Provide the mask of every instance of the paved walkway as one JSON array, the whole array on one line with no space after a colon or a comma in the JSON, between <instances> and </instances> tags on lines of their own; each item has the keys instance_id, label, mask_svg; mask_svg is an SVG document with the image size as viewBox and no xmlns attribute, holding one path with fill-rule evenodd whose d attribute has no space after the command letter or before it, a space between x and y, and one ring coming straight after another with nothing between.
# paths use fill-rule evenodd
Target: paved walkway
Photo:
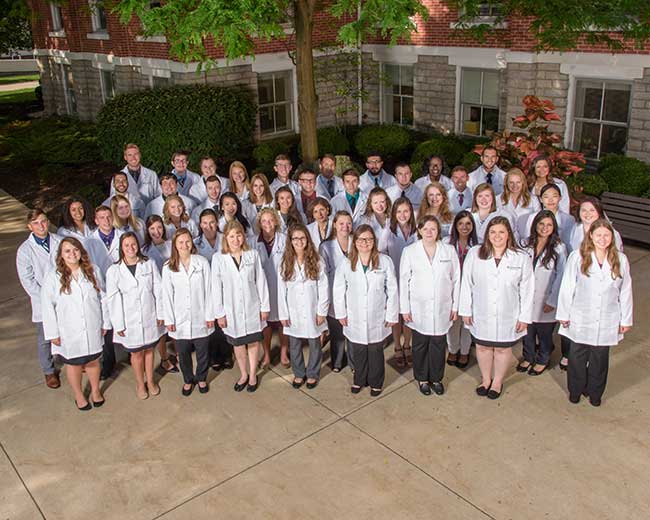
<instances>
[{"instance_id":1,"label":"paved walkway","mask_svg":"<svg viewBox=\"0 0 650 520\"><path fill-rule=\"evenodd\" d=\"M474 364L465 372L449 368L445 378L448 393L442 397L420 395L409 372L387 367L387 387L381 398L371 399L366 391L356 397L350 394L351 373L334 374L325 366L321 383L314 391L292 389L289 372L278 366L262 376L260 388L254 395L232 392L237 370L213 373L210 394L181 398L181 376L172 374L161 379L162 395L139 402L131 369L125 365L116 380L105 383L106 406L86 413L77 412L68 386L52 391L44 386L36 357L28 301L16 279L14 264L15 248L25 236L22 205L0 191L0 268L4 274L0 299L0 479L0 519L212 519L216 518L405 519L647 519L650 508L650 405L650 356L648 345L650 298L650 251L628 247L633 270L637 325L612 357L610 380L601 409L567 403L564 374L556 368L535 379L512 371L501 399L494 402L475 396L479 368Z\"/></svg>"}]
</instances>

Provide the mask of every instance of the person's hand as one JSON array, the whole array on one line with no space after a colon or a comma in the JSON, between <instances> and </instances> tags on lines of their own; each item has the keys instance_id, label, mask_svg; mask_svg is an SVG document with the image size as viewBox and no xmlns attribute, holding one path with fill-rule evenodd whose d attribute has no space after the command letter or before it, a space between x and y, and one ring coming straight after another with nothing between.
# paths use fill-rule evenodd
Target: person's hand
<instances>
[{"instance_id":1,"label":"person's hand","mask_svg":"<svg viewBox=\"0 0 650 520\"><path fill-rule=\"evenodd\" d=\"M51 342L52 343L57 346L61 346L61 338L59 337L52 339Z\"/></svg>"},{"instance_id":2,"label":"person's hand","mask_svg":"<svg viewBox=\"0 0 650 520\"><path fill-rule=\"evenodd\" d=\"M547 304L544 304L543 308L543 312L545 313L549 313L555 310L555 307L552 306Z\"/></svg>"},{"instance_id":3,"label":"person's hand","mask_svg":"<svg viewBox=\"0 0 650 520\"><path fill-rule=\"evenodd\" d=\"M164 324L164 320L158 319L157 321L157 325L159 326L163 326Z\"/></svg>"},{"instance_id":4,"label":"person's hand","mask_svg":"<svg viewBox=\"0 0 650 520\"><path fill-rule=\"evenodd\" d=\"M620 326L619 328L619 332L620 334L624 334L630 331L632 327L630 326Z\"/></svg>"},{"instance_id":5,"label":"person's hand","mask_svg":"<svg viewBox=\"0 0 650 520\"><path fill-rule=\"evenodd\" d=\"M413 321L411 313L403 313L402 316L404 322L407 323L411 322Z\"/></svg>"},{"instance_id":6,"label":"person's hand","mask_svg":"<svg viewBox=\"0 0 650 520\"><path fill-rule=\"evenodd\" d=\"M210 321L206 321L206 324L207 328L213 328L215 323L214 320L208 320Z\"/></svg>"},{"instance_id":7,"label":"person's hand","mask_svg":"<svg viewBox=\"0 0 650 520\"><path fill-rule=\"evenodd\" d=\"M176 332L176 328L175 325L167 325L166 328L168 332Z\"/></svg>"},{"instance_id":8,"label":"person's hand","mask_svg":"<svg viewBox=\"0 0 650 520\"><path fill-rule=\"evenodd\" d=\"M524 323L520 321L518 321L517 320L515 329L517 333L525 332L527 330L528 324Z\"/></svg>"},{"instance_id":9,"label":"person's hand","mask_svg":"<svg viewBox=\"0 0 650 520\"><path fill-rule=\"evenodd\" d=\"M463 323L467 326L471 326L473 325L473 321L472 316L463 316L462 319L463 319Z\"/></svg>"},{"instance_id":10,"label":"person's hand","mask_svg":"<svg viewBox=\"0 0 650 520\"><path fill-rule=\"evenodd\" d=\"M125 328L124 330L118 331L117 334L118 336L123 337L125 336Z\"/></svg>"},{"instance_id":11,"label":"person's hand","mask_svg":"<svg viewBox=\"0 0 650 520\"><path fill-rule=\"evenodd\" d=\"M104 336L107 334L108 330L107 329L103 329L102 327L101 332L103 337Z\"/></svg>"},{"instance_id":12,"label":"person's hand","mask_svg":"<svg viewBox=\"0 0 650 520\"><path fill-rule=\"evenodd\" d=\"M290 327L290 320L280 320L280 324L281 323L283 327Z\"/></svg>"},{"instance_id":13,"label":"person's hand","mask_svg":"<svg viewBox=\"0 0 650 520\"><path fill-rule=\"evenodd\" d=\"M347 318L343 318L338 320L341 325L345 327L349 326L348 325L348 321Z\"/></svg>"},{"instance_id":14,"label":"person's hand","mask_svg":"<svg viewBox=\"0 0 650 520\"><path fill-rule=\"evenodd\" d=\"M268 318L270 313L268 312L262 312L261 311L260 316L261 321L266 321Z\"/></svg>"},{"instance_id":15,"label":"person's hand","mask_svg":"<svg viewBox=\"0 0 650 520\"><path fill-rule=\"evenodd\" d=\"M220 328L223 329L227 327L227 320L225 316L217 319L217 322Z\"/></svg>"},{"instance_id":16,"label":"person's hand","mask_svg":"<svg viewBox=\"0 0 650 520\"><path fill-rule=\"evenodd\" d=\"M450 314L450 321L456 321L456 320L458 317L458 312L456 311L452 311Z\"/></svg>"},{"instance_id":17,"label":"person's hand","mask_svg":"<svg viewBox=\"0 0 650 520\"><path fill-rule=\"evenodd\" d=\"M570 324L570 321L566 320L568 321L560 321L561 324L563 328L568 328Z\"/></svg>"},{"instance_id":18,"label":"person's hand","mask_svg":"<svg viewBox=\"0 0 650 520\"><path fill-rule=\"evenodd\" d=\"M316 318L316 325L319 326L320 326L325 322L326 318L325 316L317 315Z\"/></svg>"}]
</instances>

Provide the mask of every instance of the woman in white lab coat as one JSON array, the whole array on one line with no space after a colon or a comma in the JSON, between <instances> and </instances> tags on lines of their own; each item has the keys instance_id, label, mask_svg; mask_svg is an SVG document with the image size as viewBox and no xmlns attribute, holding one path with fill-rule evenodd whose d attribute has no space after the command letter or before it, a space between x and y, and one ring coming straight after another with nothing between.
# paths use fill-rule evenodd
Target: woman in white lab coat
<instances>
[{"instance_id":1,"label":"woman in white lab coat","mask_svg":"<svg viewBox=\"0 0 650 520\"><path fill-rule=\"evenodd\" d=\"M66 201L62 210L61 222L57 232L58 235L63 237L68 236L74 237L82 241L91 235L95 228L94 210L86 200L80 197L72 196Z\"/></svg>"},{"instance_id":2,"label":"woman in white lab coat","mask_svg":"<svg viewBox=\"0 0 650 520\"><path fill-rule=\"evenodd\" d=\"M331 235L333 218L331 216L331 206L328 200L322 197L316 197L306 210L311 212L311 217L313 220L307 227L309 233L312 241L317 251L321 243L327 239Z\"/></svg>"},{"instance_id":3,"label":"woman in white lab coat","mask_svg":"<svg viewBox=\"0 0 650 520\"><path fill-rule=\"evenodd\" d=\"M280 362L286 368L290 367L289 350L289 340L284 336L278 315L278 306L277 283L279 268L286 245L286 234L280 232L281 223L280 218L275 210L270 208L264 208L259 212L256 227L258 234L250 240L250 245L257 251L263 267L268 286L270 309L263 335L263 351L262 368L269 367L271 360L271 344L273 331L277 329L280 345Z\"/></svg>"},{"instance_id":4,"label":"woman in white lab coat","mask_svg":"<svg viewBox=\"0 0 650 520\"><path fill-rule=\"evenodd\" d=\"M154 348L164 333L164 318L162 310L162 282L160 273L155 263L142 254L136 233L129 231L120 236L120 260L108 269L106 277L106 295L109 313L115 336L114 342L121 344L129 353L136 380L136 395L141 399L147 399L150 395L155 396L161 392L154 378Z\"/></svg>"},{"instance_id":5,"label":"woman in white lab coat","mask_svg":"<svg viewBox=\"0 0 650 520\"><path fill-rule=\"evenodd\" d=\"M517 246L509 221L506 217L496 216L488 223L483 244L471 249L464 261L459 311L474 340L482 381L475 393L495 400L500 397L503 387L503 381L513 360L511 349L526 332L527 325L532 323L534 288L534 277L531 258Z\"/></svg>"},{"instance_id":6,"label":"woman in white lab coat","mask_svg":"<svg viewBox=\"0 0 650 520\"><path fill-rule=\"evenodd\" d=\"M575 219L569 214L561 210L559 204L561 200L561 191L557 184L547 184L541 189L540 200L543 209L551 211L554 215L558 226L558 233L563 243L568 246L570 242L573 229L575 226ZM518 222L526 221L525 226L520 229L520 240L526 240L530 235L533 220L537 214L533 213L527 216L523 215Z\"/></svg>"},{"instance_id":7,"label":"woman in white lab coat","mask_svg":"<svg viewBox=\"0 0 650 520\"><path fill-rule=\"evenodd\" d=\"M519 362L516 368L518 372L526 372L530 375L535 376L542 374L547 367L554 347L553 342L553 333L556 325L555 314L559 289L567 255L565 246L559 238L557 223L553 213L547 210L541 210L535 217L532 224L530 237L524 245L526 250L533 262L535 282L532 323L528 325L526 336L522 339L523 347L523 360Z\"/></svg>"},{"instance_id":8,"label":"woman in white lab coat","mask_svg":"<svg viewBox=\"0 0 650 520\"><path fill-rule=\"evenodd\" d=\"M305 224L303 217L297 207L294 193L290 187L286 186L282 186L275 191L275 208L281 219L280 222L280 230L284 233L292 224Z\"/></svg>"},{"instance_id":9,"label":"woman in white lab coat","mask_svg":"<svg viewBox=\"0 0 650 520\"><path fill-rule=\"evenodd\" d=\"M354 383L351 388L352 393L359 393L364 386L370 386L372 397L380 395L383 389L385 370L383 349L386 338L390 336L392 326L397 323L399 310L397 281L393 263L387 255L379 253L373 230L369 225L361 224L354 232L349 259L342 262L336 270L333 288L335 314L343 327L343 332L349 343L354 363Z\"/></svg>"},{"instance_id":10,"label":"woman in white lab coat","mask_svg":"<svg viewBox=\"0 0 650 520\"><path fill-rule=\"evenodd\" d=\"M587 234L592 223L598 219L607 219L600 201L597 197L590 196L586 196L581 199L578 209L577 216L577 221L572 229L569 242L566 247L571 251L578 250ZM624 245L620 233L614 229L614 238L615 244L619 251L624 251Z\"/></svg>"},{"instance_id":11,"label":"woman in white lab coat","mask_svg":"<svg viewBox=\"0 0 650 520\"><path fill-rule=\"evenodd\" d=\"M242 204L238 197L232 192L226 192L221 195L220 201L221 215L219 219L219 231L223 234L226 224L232 221L238 221L242 226L248 238L252 237L254 235L253 222L249 222L243 213Z\"/></svg>"},{"instance_id":12,"label":"woman in white lab coat","mask_svg":"<svg viewBox=\"0 0 650 520\"><path fill-rule=\"evenodd\" d=\"M612 225L605 219L599 219L592 223L590 229L579 250L572 252L567 261L560 289L556 317L561 324L560 333L572 341L569 358L568 377L569 400L573 403L578 403L582 394L588 395L592 406L599 406L606 386L608 370L610 347L616 345L631 328L633 323L632 285L629 262L625 254L616 249Z\"/></svg>"},{"instance_id":13,"label":"woman in white lab coat","mask_svg":"<svg viewBox=\"0 0 650 520\"><path fill-rule=\"evenodd\" d=\"M182 228L177 231L172 239L172 252L170 258L163 267L162 272L163 292L162 290L164 320L169 336L175 340L180 366L184 382L182 389L182 396L190 396L196 383L200 393L207 393L209 389L207 379L209 364L209 337L214 328L214 316L211 293L210 266L209 262L197 253L189 230ZM196 351L196 373L193 366L192 350Z\"/></svg>"},{"instance_id":14,"label":"woman in white lab coat","mask_svg":"<svg viewBox=\"0 0 650 520\"><path fill-rule=\"evenodd\" d=\"M234 221L227 224L224 231L222 253L214 256L212 262L212 282L215 314L219 325L223 330L229 343L234 347L235 355L241 374L234 386L235 391L240 392L246 388L248 392L255 392L258 386L257 369L259 345L263 338L263 330L269 315L270 307L268 286L258 251L248 246L243 228L238 222Z\"/></svg>"},{"instance_id":15,"label":"woman in white lab coat","mask_svg":"<svg viewBox=\"0 0 650 520\"><path fill-rule=\"evenodd\" d=\"M471 213L466 210L461 210L455 216L450 235L444 238L443 242L449 244L454 250L458 256L461 273L463 266L464 260L470 249L478 244L474 223ZM464 370L469 365L469 356L471 344L471 335L468 330L464 325L463 320L459 318L453 322L451 327L447 335L448 347L449 353L447 357L447 365L454 366Z\"/></svg>"},{"instance_id":16,"label":"woman in white lab coat","mask_svg":"<svg viewBox=\"0 0 650 520\"><path fill-rule=\"evenodd\" d=\"M446 335L457 316L461 274L459 260L453 247L441 241L441 227L436 217L432 215L425 215L418 222L418 232L422 239L405 248L401 257L399 285L400 312L404 321L412 331L413 369L415 379L419 384L420 391L425 395L430 395L432 391L441 396L444 392L443 380L446 359L447 345Z\"/></svg>"},{"instance_id":17,"label":"woman in white lab coat","mask_svg":"<svg viewBox=\"0 0 650 520\"><path fill-rule=\"evenodd\" d=\"M46 385L50 388L58 388L60 384L59 375L54 365L51 350L51 343L44 338L40 298L43 281L48 272L55 267L57 255L61 237L49 232L49 220L45 212L39 208L35 208L27 212L27 226L30 231L30 235L18 248L16 258L16 266L20 283L30 298L32 313L32 322L36 325L38 358L45 377Z\"/></svg>"},{"instance_id":18,"label":"woman in white lab coat","mask_svg":"<svg viewBox=\"0 0 650 520\"><path fill-rule=\"evenodd\" d=\"M541 197L541 191L547 184L555 184L558 188L560 193L559 210L567 214L570 214L570 196L568 186L564 181L553 174L553 166L550 159L547 156L541 155L535 158L532 162L529 169L527 183L532 197Z\"/></svg>"},{"instance_id":19,"label":"woman in white lab coat","mask_svg":"<svg viewBox=\"0 0 650 520\"><path fill-rule=\"evenodd\" d=\"M169 195L165 201L163 208L163 218L168 236L173 236L177 230L184 228L189 230L193 239L198 237L199 231L197 226L191 218L186 210L185 204L182 198L178 195Z\"/></svg>"},{"instance_id":20,"label":"woman in white lab coat","mask_svg":"<svg viewBox=\"0 0 650 520\"><path fill-rule=\"evenodd\" d=\"M454 216L449 207L449 200L447 192L444 187L440 182L432 182L425 187L423 191L423 196L418 211L418 220L427 215L435 216L441 226L441 237L443 238L449 235Z\"/></svg>"},{"instance_id":21,"label":"woman in white lab coat","mask_svg":"<svg viewBox=\"0 0 650 520\"><path fill-rule=\"evenodd\" d=\"M366 207L362 215L359 216L354 225L367 224L372 227L376 237L381 237L384 230L389 228L392 204L386 192L383 188L376 186L369 192Z\"/></svg>"},{"instance_id":22,"label":"woman in white lab coat","mask_svg":"<svg viewBox=\"0 0 650 520\"><path fill-rule=\"evenodd\" d=\"M515 220L513 215L506 211L497 209L495 193L491 185L487 183L482 183L475 187L473 194L472 214L479 244L483 243L486 230L491 220L496 217L501 216L508 218L511 229L515 230Z\"/></svg>"},{"instance_id":23,"label":"woman in white lab coat","mask_svg":"<svg viewBox=\"0 0 650 520\"><path fill-rule=\"evenodd\" d=\"M316 388L320 377L320 369L322 354L320 336L327 329L326 318L329 305L328 283L323 264L305 226L295 225L289 229L287 244L282 260L278 280L278 314L284 329L284 334L289 337L291 365L294 376L292 383L293 388L300 388L305 381L308 389ZM303 340L308 340L309 354L307 369L305 365L302 346Z\"/></svg>"},{"instance_id":24,"label":"woman in white lab coat","mask_svg":"<svg viewBox=\"0 0 650 520\"><path fill-rule=\"evenodd\" d=\"M379 251L386 254L391 258L397 278L399 276L399 269L402 252L405 247L416 242L418 238L414 211L410 199L400 197L392 204L390 223L378 238L379 242L378 247ZM413 361L411 343L411 331L399 318L397 323L393 327L393 336L394 356L398 367L411 366Z\"/></svg>"},{"instance_id":25,"label":"woman in white lab coat","mask_svg":"<svg viewBox=\"0 0 650 520\"><path fill-rule=\"evenodd\" d=\"M110 206L113 216L114 226L118 229L123 232L131 231L135 233L140 244L144 244L145 225L143 220L134 215L131 204L128 198L122 195L116 194L111 199Z\"/></svg>"},{"instance_id":26,"label":"woman in white lab coat","mask_svg":"<svg viewBox=\"0 0 650 520\"><path fill-rule=\"evenodd\" d=\"M507 173L504 179L504 186L502 194L497 199L497 207L512 214L516 222L522 215L527 215L538 212L541 208L538 196L532 196L528 189L527 178L521 169L517 168L511 168Z\"/></svg>"},{"instance_id":27,"label":"woman in white lab coat","mask_svg":"<svg viewBox=\"0 0 650 520\"><path fill-rule=\"evenodd\" d=\"M99 358L102 354L105 333L111 326L105 300L104 283L100 270L90 262L89 256L79 240L73 237L64 237L61 242L58 250L55 270L51 270L45 277L41 291L42 313L45 340L52 341L52 354L60 356L66 366L66 375L74 394L76 406L79 410L86 411L91 409L91 402L94 407L101 407L105 403L99 386L100 368ZM86 399L82 387L82 374L85 370L91 387L90 400Z\"/></svg>"},{"instance_id":28,"label":"woman in white lab coat","mask_svg":"<svg viewBox=\"0 0 650 520\"><path fill-rule=\"evenodd\" d=\"M260 210L267 207L273 208L274 200L266 175L261 173L257 173L252 176L250 185L251 187L248 197L242 201L242 211L247 220L252 224L257 220L257 216Z\"/></svg>"},{"instance_id":29,"label":"woman in white lab coat","mask_svg":"<svg viewBox=\"0 0 650 520\"><path fill-rule=\"evenodd\" d=\"M352 243L351 235L353 224L351 215L346 211L339 211L334 215L332 232L329 238L320 244L319 251L327 276L329 289L328 295L330 303L327 318L330 343L330 356L333 373L339 373L345 365L346 351L346 342L342 326L335 317L333 301L333 286L336 269L348 256ZM348 346L348 362L353 370L353 363Z\"/></svg>"},{"instance_id":30,"label":"woman in white lab coat","mask_svg":"<svg viewBox=\"0 0 650 520\"><path fill-rule=\"evenodd\" d=\"M239 161L233 161L229 168L229 188L232 193L236 194L240 201L243 201L247 199L249 195L249 177L248 172L244 164Z\"/></svg>"}]
</instances>

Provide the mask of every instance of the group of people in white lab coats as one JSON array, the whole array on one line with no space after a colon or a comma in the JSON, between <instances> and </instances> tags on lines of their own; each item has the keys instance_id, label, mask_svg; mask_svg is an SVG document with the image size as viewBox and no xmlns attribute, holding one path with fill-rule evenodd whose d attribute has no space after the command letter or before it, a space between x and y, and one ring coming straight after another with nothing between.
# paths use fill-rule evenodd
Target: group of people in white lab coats
<instances>
[{"instance_id":1,"label":"group of people in white lab coats","mask_svg":"<svg viewBox=\"0 0 650 520\"><path fill-rule=\"evenodd\" d=\"M270 185L264 173L250 176L243 162L231 163L228 178L218 176L214 159L205 156L199 163L200 175L188 170L188 153L178 152L171 157L172 172L159 177L142 165L138 145L125 146L125 168L113 176L109 198L94 210L80 197L67 200L57 234L50 233L47 215L36 208L27 217L30 235L17 251L18 275L32 302L32 318L37 327L39 359L49 388L61 385L52 356L60 356L80 411L104 404L98 381L114 376L117 343L127 351L135 373L137 397L143 399L160 394L154 371L155 349L160 350L160 371L183 373L182 395L209 392L208 371L233 367L233 352L240 373L233 390L256 392L258 369L270 365L273 331L278 331L281 364L292 367L294 388L315 388L320 380L323 346L329 341L332 370L339 373L348 363L354 373L352 394L369 387L372 397L382 393L385 376L384 347L392 334L396 365L411 366L421 393L443 395L445 364L466 368L473 343L482 379L475 393L497 400L513 362L512 347L523 339L523 356L515 370L537 376L548 368L556 326L563 337L560 367L568 370L569 400L577 402L586 394L594 406L600 405L607 378L609 351L632 326L632 296L629 266L621 241L595 197L582 199L575 219L569 215L569 193L565 183L552 176L553 165L547 157L537 157L526 175L521 169L499 170L497 150L489 146L482 151L480 168L470 173L458 165L446 177L443 157L431 156L423 164L422 177L414 182L409 164L397 163L394 176L385 172L380 154L368 153L364 175L351 168L336 177L334 156L320 159L318 172L303 167L293 180L290 158L281 154L274 159L276 177ZM91 383L89 399L81 389L83 371ZM173 340L176 356L167 351L167 340Z\"/></svg>"}]
</instances>

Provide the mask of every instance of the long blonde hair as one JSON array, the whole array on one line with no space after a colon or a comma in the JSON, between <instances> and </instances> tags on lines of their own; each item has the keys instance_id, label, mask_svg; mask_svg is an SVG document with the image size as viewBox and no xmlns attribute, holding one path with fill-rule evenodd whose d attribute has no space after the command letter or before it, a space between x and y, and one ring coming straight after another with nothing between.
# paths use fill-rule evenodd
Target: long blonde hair
<instances>
[{"instance_id":1,"label":"long blonde hair","mask_svg":"<svg viewBox=\"0 0 650 520\"><path fill-rule=\"evenodd\" d=\"M134 215L130 200L126 197L120 194L117 194L112 197L110 204L110 207L116 227L123 228L127 225L132 229L139 230L140 227ZM126 221L118 216L117 208L120 202L125 202L129 205L130 211L130 215Z\"/></svg>"},{"instance_id":2,"label":"long blonde hair","mask_svg":"<svg viewBox=\"0 0 650 520\"><path fill-rule=\"evenodd\" d=\"M225 226L223 231L222 242L222 254L230 254L230 248L228 244L227 237L231 231L236 230L240 232L244 238L242 246L242 251L246 251L250 249L246 240L246 233L243 226L239 221L235 220L230 220Z\"/></svg>"},{"instance_id":3,"label":"long blonde hair","mask_svg":"<svg viewBox=\"0 0 650 520\"><path fill-rule=\"evenodd\" d=\"M190 217L187 213L186 207L184 202L182 198L178 195L171 195L166 198L163 208L163 220L165 224L172 224L171 216L169 212L169 203L173 201L178 201L181 205L183 211L180 217L181 222L188 222Z\"/></svg>"},{"instance_id":4,"label":"long blonde hair","mask_svg":"<svg viewBox=\"0 0 650 520\"><path fill-rule=\"evenodd\" d=\"M273 202L273 195L270 189L269 183L267 177L262 173L256 173L251 177L250 182L249 194L248 198L251 203L256 204L269 204ZM252 189L253 183L257 180L263 183L264 186L263 201L261 202L254 200L255 196Z\"/></svg>"},{"instance_id":5,"label":"long blonde hair","mask_svg":"<svg viewBox=\"0 0 650 520\"><path fill-rule=\"evenodd\" d=\"M522 170L518 168L511 168L507 173L504 179L503 188L501 199L504 205L508 203L510 198L511 194L508 184L508 178L511 176L518 176L522 183L522 189L519 196L515 202L518 203L522 202L520 207L529 207L531 203L531 196L528 187L528 179Z\"/></svg>"},{"instance_id":6,"label":"long blonde hair","mask_svg":"<svg viewBox=\"0 0 650 520\"><path fill-rule=\"evenodd\" d=\"M424 190L422 200L418 212L418 220L426 215L432 215L437 217L442 222L446 224L453 221L454 216L449 207L449 200L447 192L443 185L439 182L435 181L428 184ZM432 212L433 208L429 203L427 194L432 187L438 189L442 196L442 202L439 211L437 215Z\"/></svg>"},{"instance_id":7,"label":"long blonde hair","mask_svg":"<svg viewBox=\"0 0 650 520\"><path fill-rule=\"evenodd\" d=\"M611 242L607 249L606 257L611 269L612 280L622 277L621 270L620 261L616 244L614 231L609 221L603 218L599 218L591 224L589 231L585 236L580 248L581 260L581 270L582 274L588 277L590 268L592 263L592 258L591 253L595 251L595 246L593 242L592 235L597 228L606 228L611 234Z\"/></svg>"},{"instance_id":8,"label":"long blonde hair","mask_svg":"<svg viewBox=\"0 0 650 520\"><path fill-rule=\"evenodd\" d=\"M250 186L248 170L242 162L238 161L233 161L229 168L229 178L230 184L232 191L236 193L237 186L233 179L232 174L232 170L237 167L243 170L245 179L244 180L244 185L250 193Z\"/></svg>"}]
</instances>

